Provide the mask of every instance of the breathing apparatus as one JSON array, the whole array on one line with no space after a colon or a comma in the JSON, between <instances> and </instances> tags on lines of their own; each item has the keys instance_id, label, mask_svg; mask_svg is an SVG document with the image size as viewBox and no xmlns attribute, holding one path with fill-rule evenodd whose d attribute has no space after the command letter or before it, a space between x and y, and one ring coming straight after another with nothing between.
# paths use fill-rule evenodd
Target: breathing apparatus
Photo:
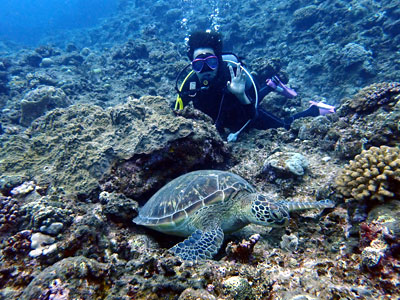
<instances>
[{"instance_id":1,"label":"breathing apparatus","mask_svg":"<svg viewBox=\"0 0 400 300\"><path fill-rule=\"evenodd\" d=\"M258 98L258 92L256 84L253 78L246 68L244 68L235 54L227 54L222 54L222 60L232 66L236 66L236 68L241 68L242 72L243 70L250 81L254 89L255 95L255 104L254 102L255 110L257 111L259 99ZM179 73L176 80L175 88L178 94L177 101L176 99L175 109L183 109L183 102L181 97L182 93L182 89L184 85L194 72L193 70L185 77L182 83L180 88L178 88L178 81L184 71L188 69L192 65L189 64L183 68ZM229 142L235 142L242 131L248 126L252 119L249 119L238 131L229 134L227 140Z\"/></svg>"}]
</instances>

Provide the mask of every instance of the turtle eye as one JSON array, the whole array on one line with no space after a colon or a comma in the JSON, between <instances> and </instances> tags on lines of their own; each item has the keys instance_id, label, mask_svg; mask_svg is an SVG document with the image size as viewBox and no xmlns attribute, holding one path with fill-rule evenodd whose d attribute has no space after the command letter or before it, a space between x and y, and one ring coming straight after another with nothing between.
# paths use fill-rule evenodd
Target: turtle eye
<instances>
[{"instance_id":1,"label":"turtle eye","mask_svg":"<svg viewBox=\"0 0 400 300\"><path fill-rule=\"evenodd\" d=\"M272 217L277 220L282 218L282 216L279 211L275 210L275 212L273 209L272 213Z\"/></svg>"}]
</instances>

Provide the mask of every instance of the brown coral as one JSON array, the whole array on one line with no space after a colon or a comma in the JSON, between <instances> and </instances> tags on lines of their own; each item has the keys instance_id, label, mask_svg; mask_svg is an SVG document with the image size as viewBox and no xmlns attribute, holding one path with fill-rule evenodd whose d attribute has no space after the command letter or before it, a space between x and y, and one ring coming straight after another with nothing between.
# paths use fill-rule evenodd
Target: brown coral
<instances>
[{"instance_id":1,"label":"brown coral","mask_svg":"<svg viewBox=\"0 0 400 300\"><path fill-rule=\"evenodd\" d=\"M12 236L7 240L5 245L3 249L3 254L9 258L11 258L28 254L31 249L31 243L30 238L31 240L32 231L30 230L24 230Z\"/></svg>"},{"instance_id":2,"label":"brown coral","mask_svg":"<svg viewBox=\"0 0 400 300\"><path fill-rule=\"evenodd\" d=\"M399 195L400 177L400 149L396 147L381 146L380 148L372 147L368 150L365 150L347 165L345 167L342 173L338 178L336 182L338 191L346 198L353 198L357 200L369 201L370 200L382 202L387 198L391 198Z\"/></svg>"},{"instance_id":3,"label":"brown coral","mask_svg":"<svg viewBox=\"0 0 400 300\"><path fill-rule=\"evenodd\" d=\"M351 100L346 103L350 109L358 113L366 113L371 112L377 109L381 106L400 100L400 82L392 82L390 83L384 82L382 83L376 83L368 86L359 91Z\"/></svg>"},{"instance_id":4,"label":"brown coral","mask_svg":"<svg viewBox=\"0 0 400 300\"><path fill-rule=\"evenodd\" d=\"M241 243L229 242L226 248L227 258L228 260L239 261L243 263L248 263L251 259L255 244L259 241L260 237L260 235L259 234L255 234L250 237L249 241L245 240L244 239Z\"/></svg>"},{"instance_id":5,"label":"brown coral","mask_svg":"<svg viewBox=\"0 0 400 300\"><path fill-rule=\"evenodd\" d=\"M19 221L20 214L21 216L20 209L20 205L18 201L17 200L10 197L5 197L0 195L0 232L3 232L14 231L18 224L20 220Z\"/></svg>"}]
</instances>

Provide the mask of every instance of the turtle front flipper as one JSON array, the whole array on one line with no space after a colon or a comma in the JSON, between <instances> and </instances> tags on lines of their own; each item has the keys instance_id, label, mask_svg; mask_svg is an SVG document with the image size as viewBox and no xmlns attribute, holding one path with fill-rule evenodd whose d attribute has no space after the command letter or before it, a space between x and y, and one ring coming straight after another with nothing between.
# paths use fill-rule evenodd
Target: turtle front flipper
<instances>
[{"instance_id":1,"label":"turtle front flipper","mask_svg":"<svg viewBox=\"0 0 400 300\"><path fill-rule=\"evenodd\" d=\"M190 236L187 239L171 248L170 251L179 256L184 260L199 260L210 259L217 253L223 242L224 236L223 230L219 227L218 228L207 230L197 230Z\"/></svg>"}]
</instances>

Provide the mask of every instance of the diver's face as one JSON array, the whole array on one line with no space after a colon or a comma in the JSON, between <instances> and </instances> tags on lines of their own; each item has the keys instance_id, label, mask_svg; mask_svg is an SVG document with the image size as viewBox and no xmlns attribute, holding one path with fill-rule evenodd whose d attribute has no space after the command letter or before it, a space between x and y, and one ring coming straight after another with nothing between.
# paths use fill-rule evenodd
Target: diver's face
<instances>
[{"instance_id":1,"label":"diver's face","mask_svg":"<svg viewBox=\"0 0 400 300\"><path fill-rule=\"evenodd\" d=\"M211 48L199 48L194 51L193 55L194 59L192 63L192 68L196 73L199 79L199 81L203 83L212 81L216 77L218 70L218 61L215 57L215 51ZM200 64L200 68L194 65L196 63Z\"/></svg>"}]
</instances>

